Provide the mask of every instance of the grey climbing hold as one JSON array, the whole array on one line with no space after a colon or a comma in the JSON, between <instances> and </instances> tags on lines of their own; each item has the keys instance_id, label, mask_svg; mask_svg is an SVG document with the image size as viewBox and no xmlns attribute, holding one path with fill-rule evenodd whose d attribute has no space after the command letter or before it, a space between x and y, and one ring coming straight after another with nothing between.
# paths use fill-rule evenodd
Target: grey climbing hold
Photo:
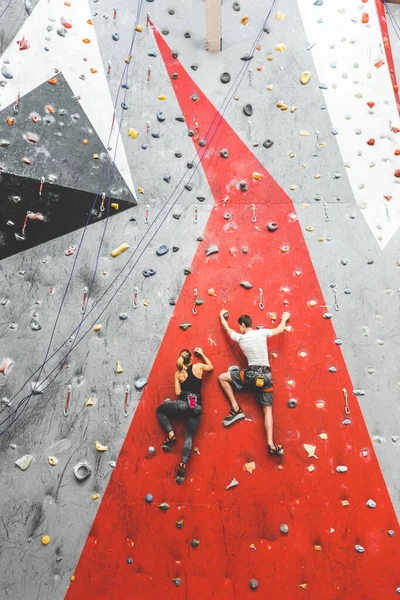
<instances>
[{"instance_id":1,"label":"grey climbing hold","mask_svg":"<svg viewBox=\"0 0 400 600\"><path fill-rule=\"evenodd\" d=\"M119 319L122 321L126 320L128 319L128 315L126 313L122 313L119 315Z\"/></svg>"},{"instance_id":2,"label":"grey climbing hold","mask_svg":"<svg viewBox=\"0 0 400 600\"><path fill-rule=\"evenodd\" d=\"M156 253L158 256L162 256L168 253L169 249L167 245L161 245L157 248Z\"/></svg>"},{"instance_id":3,"label":"grey climbing hold","mask_svg":"<svg viewBox=\"0 0 400 600\"><path fill-rule=\"evenodd\" d=\"M351 290L349 288L345 288L347 289L344 289L344 293L347 295L350 295L351 294Z\"/></svg>"},{"instance_id":4,"label":"grey climbing hold","mask_svg":"<svg viewBox=\"0 0 400 600\"><path fill-rule=\"evenodd\" d=\"M395 535L395 531L393 530L388 530L387 532L389 536L389 537L393 537Z\"/></svg>"},{"instance_id":5,"label":"grey climbing hold","mask_svg":"<svg viewBox=\"0 0 400 600\"><path fill-rule=\"evenodd\" d=\"M165 117L164 113L160 111L161 112L158 112L156 116L157 116L157 120L160 122L164 122L165 121Z\"/></svg>"},{"instance_id":6,"label":"grey climbing hold","mask_svg":"<svg viewBox=\"0 0 400 600\"><path fill-rule=\"evenodd\" d=\"M153 138L158 139L160 136L161 135L157 132L152 132L151 135Z\"/></svg>"},{"instance_id":7,"label":"grey climbing hold","mask_svg":"<svg viewBox=\"0 0 400 600\"><path fill-rule=\"evenodd\" d=\"M171 179L171 176L164 176L163 179L166 183L170 183Z\"/></svg>"},{"instance_id":8,"label":"grey climbing hold","mask_svg":"<svg viewBox=\"0 0 400 600\"><path fill-rule=\"evenodd\" d=\"M181 214L177 213L173 213L173 218L176 218L174 219L179 220L181 216Z\"/></svg>"},{"instance_id":9,"label":"grey climbing hold","mask_svg":"<svg viewBox=\"0 0 400 600\"><path fill-rule=\"evenodd\" d=\"M351 424L351 420L349 419L344 419L342 423L343 425L347 426Z\"/></svg>"},{"instance_id":10,"label":"grey climbing hold","mask_svg":"<svg viewBox=\"0 0 400 600\"><path fill-rule=\"evenodd\" d=\"M323 0L315 0L314 5L315 6L322 6L323 4Z\"/></svg>"},{"instance_id":11,"label":"grey climbing hold","mask_svg":"<svg viewBox=\"0 0 400 600\"><path fill-rule=\"evenodd\" d=\"M145 499L146 503L152 503L153 499L153 495L151 493L147 493L149 494L146 494Z\"/></svg>"},{"instance_id":12,"label":"grey climbing hold","mask_svg":"<svg viewBox=\"0 0 400 600\"><path fill-rule=\"evenodd\" d=\"M30 328L34 331L39 331L41 329L41 325L39 323L36 319L32 318L30 324Z\"/></svg>"},{"instance_id":13,"label":"grey climbing hold","mask_svg":"<svg viewBox=\"0 0 400 600\"><path fill-rule=\"evenodd\" d=\"M348 466L340 465L336 468L336 471L339 473L343 473L347 472L348 468L346 467Z\"/></svg>"},{"instance_id":14,"label":"grey climbing hold","mask_svg":"<svg viewBox=\"0 0 400 600\"><path fill-rule=\"evenodd\" d=\"M175 155L175 157L180 158L182 157L182 153L180 152L176 152Z\"/></svg>"},{"instance_id":15,"label":"grey climbing hold","mask_svg":"<svg viewBox=\"0 0 400 600\"><path fill-rule=\"evenodd\" d=\"M292 398L290 398L287 403L287 405L289 408L293 408L297 407L298 403L298 401L296 399Z\"/></svg>"},{"instance_id":16,"label":"grey climbing hold","mask_svg":"<svg viewBox=\"0 0 400 600\"><path fill-rule=\"evenodd\" d=\"M170 508L168 504L166 502L162 502L159 506L159 507L161 510L166 511Z\"/></svg>"},{"instance_id":17,"label":"grey climbing hold","mask_svg":"<svg viewBox=\"0 0 400 600\"><path fill-rule=\"evenodd\" d=\"M183 523L184 523L183 519L182 519L178 521L176 521L176 526L179 530L180 529L183 527Z\"/></svg>"},{"instance_id":18,"label":"grey climbing hold","mask_svg":"<svg viewBox=\"0 0 400 600\"><path fill-rule=\"evenodd\" d=\"M179 578L174 578L172 579L173 583L177 586L175 587L179 587L181 583L181 579Z\"/></svg>"},{"instance_id":19,"label":"grey climbing hold","mask_svg":"<svg viewBox=\"0 0 400 600\"><path fill-rule=\"evenodd\" d=\"M332 366L328 368L328 370L333 373L335 373L337 371L336 367Z\"/></svg>"},{"instance_id":20,"label":"grey climbing hold","mask_svg":"<svg viewBox=\"0 0 400 600\"><path fill-rule=\"evenodd\" d=\"M249 117L252 116L253 112L253 109L251 104L247 104L243 107L243 111L245 115Z\"/></svg>"},{"instance_id":21,"label":"grey climbing hold","mask_svg":"<svg viewBox=\"0 0 400 600\"><path fill-rule=\"evenodd\" d=\"M279 227L277 223L275 222L269 222L267 225L267 227L268 231L272 232L276 231Z\"/></svg>"},{"instance_id":22,"label":"grey climbing hold","mask_svg":"<svg viewBox=\"0 0 400 600\"><path fill-rule=\"evenodd\" d=\"M128 564L132 564L133 563L133 559L128 557L126 560L126 561Z\"/></svg>"},{"instance_id":23,"label":"grey climbing hold","mask_svg":"<svg viewBox=\"0 0 400 600\"><path fill-rule=\"evenodd\" d=\"M400 438L400 436L396 435L393 435L392 434L391 439L395 444Z\"/></svg>"},{"instance_id":24,"label":"grey climbing hold","mask_svg":"<svg viewBox=\"0 0 400 600\"><path fill-rule=\"evenodd\" d=\"M194 94L191 95L191 100L195 102L199 100L199 96L198 95L194 93Z\"/></svg>"},{"instance_id":25,"label":"grey climbing hold","mask_svg":"<svg viewBox=\"0 0 400 600\"><path fill-rule=\"evenodd\" d=\"M327 312L323 314L323 318L326 319L331 319L333 315L332 314L332 313Z\"/></svg>"},{"instance_id":26,"label":"grey climbing hold","mask_svg":"<svg viewBox=\"0 0 400 600\"><path fill-rule=\"evenodd\" d=\"M268 139L264 141L263 146L264 147L267 149L271 148L274 143L272 140Z\"/></svg>"},{"instance_id":27,"label":"grey climbing hold","mask_svg":"<svg viewBox=\"0 0 400 600\"><path fill-rule=\"evenodd\" d=\"M188 330L192 325L191 323L183 323L178 326L184 331Z\"/></svg>"},{"instance_id":28,"label":"grey climbing hold","mask_svg":"<svg viewBox=\"0 0 400 600\"><path fill-rule=\"evenodd\" d=\"M200 543L200 541L194 538L193 538L191 542L191 546L194 548L198 547Z\"/></svg>"},{"instance_id":29,"label":"grey climbing hold","mask_svg":"<svg viewBox=\"0 0 400 600\"><path fill-rule=\"evenodd\" d=\"M259 585L257 580L256 579L252 579L249 581L249 585L250 589L255 590L257 589Z\"/></svg>"},{"instance_id":30,"label":"grey climbing hold","mask_svg":"<svg viewBox=\"0 0 400 600\"><path fill-rule=\"evenodd\" d=\"M361 389L354 389L353 392L354 395L359 396L363 396L365 395L365 391Z\"/></svg>"},{"instance_id":31,"label":"grey climbing hold","mask_svg":"<svg viewBox=\"0 0 400 600\"><path fill-rule=\"evenodd\" d=\"M14 77L11 73L7 68L6 66L2 66L1 70L1 74L7 79L12 79Z\"/></svg>"},{"instance_id":32,"label":"grey climbing hold","mask_svg":"<svg viewBox=\"0 0 400 600\"><path fill-rule=\"evenodd\" d=\"M233 2L233 3L232 7L235 12L239 12L241 9L239 2Z\"/></svg>"},{"instance_id":33,"label":"grey climbing hold","mask_svg":"<svg viewBox=\"0 0 400 600\"><path fill-rule=\"evenodd\" d=\"M360 545L357 544L354 546L356 551L359 553L364 553L365 551L364 547Z\"/></svg>"},{"instance_id":34,"label":"grey climbing hold","mask_svg":"<svg viewBox=\"0 0 400 600\"><path fill-rule=\"evenodd\" d=\"M135 388L140 391L141 390L146 386L147 382L148 382L146 378L138 378L134 383Z\"/></svg>"},{"instance_id":35,"label":"grey climbing hold","mask_svg":"<svg viewBox=\"0 0 400 600\"><path fill-rule=\"evenodd\" d=\"M248 254L249 250L248 247L243 247L242 249L242 253L244 254Z\"/></svg>"},{"instance_id":36,"label":"grey climbing hold","mask_svg":"<svg viewBox=\"0 0 400 600\"><path fill-rule=\"evenodd\" d=\"M171 78L175 80L178 78L178 73L174 72L173 74L172 72Z\"/></svg>"},{"instance_id":37,"label":"grey climbing hold","mask_svg":"<svg viewBox=\"0 0 400 600\"><path fill-rule=\"evenodd\" d=\"M61 37L66 37L67 33L67 29L63 28L59 28L58 30L57 28L57 34Z\"/></svg>"},{"instance_id":38,"label":"grey climbing hold","mask_svg":"<svg viewBox=\"0 0 400 600\"><path fill-rule=\"evenodd\" d=\"M370 265L374 263L374 260L370 258L371 259L367 259L367 264L368 264Z\"/></svg>"},{"instance_id":39,"label":"grey climbing hold","mask_svg":"<svg viewBox=\"0 0 400 600\"><path fill-rule=\"evenodd\" d=\"M187 268L185 268L184 271L184 275L190 275L191 273L191 269Z\"/></svg>"},{"instance_id":40,"label":"grey climbing hold","mask_svg":"<svg viewBox=\"0 0 400 600\"><path fill-rule=\"evenodd\" d=\"M348 264L348 259L346 258L342 258L341 260L341 264L345 266L346 265Z\"/></svg>"},{"instance_id":41,"label":"grey climbing hold","mask_svg":"<svg viewBox=\"0 0 400 600\"><path fill-rule=\"evenodd\" d=\"M233 478L231 482L226 486L226 490L228 490L239 485L238 480L237 482L236 478Z\"/></svg>"},{"instance_id":42,"label":"grey climbing hold","mask_svg":"<svg viewBox=\"0 0 400 600\"><path fill-rule=\"evenodd\" d=\"M370 499L368 501L367 499L366 506L367 506L372 509L376 508L376 502L374 500Z\"/></svg>"},{"instance_id":43,"label":"grey climbing hold","mask_svg":"<svg viewBox=\"0 0 400 600\"><path fill-rule=\"evenodd\" d=\"M247 281L242 281L241 283L240 281L240 286L244 288L245 289L249 290L253 288L252 284Z\"/></svg>"},{"instance_id":44,"label":"grey climbing hold","mask_svg":"<svg viewBox=\"0 0 400 600\"><path fill-rule=\"evenodd\" d=\"M20 469L24 471L27 470L31 463L33 459L33 455L24 455L15 461L15 463Z\"/></svg>"},{"instance_id":45,"label":"grey climbing hold","mask_svg":"<svg viewBox=\"0 0 400 600\"><path fill-rule=\"evenodd\" d=\"M241 180L239 183L239 187L241 191L248 191L248 186L246 181L245 180Z\"/></svg>"},{"instance_id":46,"label":"grey climbing hold","mask_svg":"<svg viewBox=\"0 0 400 600\"><path fill-rule=\"evenodd\" d=\"M227 159L228 157L228 151L227 149L223 149L222 151L221 149L220 156L223 158Z\"/></svg>"},{"instance_id":47,"label":"grey climbing hold","mask_svg":"<svg viewBox=\"0 0 400 600\"><path fill-rule=\"evenodd\" d=\"M200 306L204 304L204 300L198 297L197 297L194 303L196 307L197 306Z\"/></svg>"},{"instance_id":48,"label":"grey climbing hold","mask_svg":"<svg viewBox=\"0 0 400 600\"><path fill-rule=\"evenodd\" d=\"M334 342L336 345L342 345L342 343L343 343L341 339L335 339Z\"/></svg>"},{"instance_id":49,"label":"grey climbing hold","mask_svg":"<svg viewBox=\"0 0 400 600\"><path fill-rule=\"evenodd\" d=\"M216 253L219 253L219 249L217 245L210 245L206 250L206 255L207 257L212 255Z\"/></svg>"},{"instance_id":50,"label":"grey climbing hold","mask_svg":"<svg viewBox=\"0 0 400 600\"><path fill-rule=\"evenodd\" d=\"M185 121L184 116L180 115L181 116L175 117L175 120L179 122L183 122Z\"/></svg>"},{"instance_id":51,"label":"grey climbing hold","mask_svg":"<svg viewBox=\"0 0 400 600\"><path fill-rule=\"evenodd\" d=\"M178 246L174 246L173 245L172 250L174 253L178 251L179 251L179 247Z\"/></svg>"},{"instance_id":52,"label":"grey climbing hold","mask_svg":"<svg viewBox=\"0 0 400 600\"><path fill-rule=\"evenodd\" d=\"M221 74L220 79L222 83L226 84L230 82L231 78L230 74L227 72L225 72Z\"/></svg>"},{"instance_id":53,"label":"grey climbing hold","mask_svg":"<svg viewBox=\"0 0 400 600\"><path fill-rule=\"evenodd\" d=\"M89 477L92 473L92 468L86 461L82 461L77 464L73 467L75 477L79 481L83 481Z\"/></svg>"},{"instance_id":54,"label":"grey climbing hold","mask_svg":"<svg viewBox=\"0 0 400 600\"><path fill-rule=\"evenodd\" d=\"M279 528L281 533L285 535L289 532L289 528L287 524L283 523L284 524L281 524Z\"/></svg>"},{"instance_id":55,"label":"grey climbing hold","mask_svg":"<svg viewBox=\"0 0 400 600\"><path fill-rule=\"evenodd\" d=\"M223 315L223 317L227 320L229 317L229 312L227 311L225 311Z\"/></svg>"},{"instance_id":56,"label":"grey climbing hold","mask_svg":"<svg viewBox=\"0 0 400 600\"><path fill-rule=\"evenodd\" d=\"M146 269L142 271L143 276L146 278L150 277L156 274L156 271L152 269Z\"/></svg>"}]
</instances>

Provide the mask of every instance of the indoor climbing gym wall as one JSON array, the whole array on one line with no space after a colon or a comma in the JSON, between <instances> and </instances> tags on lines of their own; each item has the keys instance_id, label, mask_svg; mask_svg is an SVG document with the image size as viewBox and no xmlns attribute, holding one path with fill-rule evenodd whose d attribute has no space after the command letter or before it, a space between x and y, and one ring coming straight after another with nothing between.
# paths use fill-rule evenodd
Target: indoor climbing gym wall
<instances>
[{"instance_id":1,"label":"indoor climbing gym wall","mask_svg":"<svg viewBox=\"0 0 400 600\"><path fill-rule=\"evenodd\" d=\"M400 100L396 73L400 75L400 3L392 0L23 0L0 1L0 600L209 600L241 600L276 597L286 600L386 600L400 598L400 327ZM228 326L238 331L238 316L251 314L254 328L277 328L285 311L291 314L282 333L267 340L274 385L274 443L283 446L283 454L271 455L265 435L263 413L251 389L237 395L245 418L223 427L230 406L217 377L232 365L247 366L238 345L225 334L219 312L228 311ZM178 442L161 449L166 437L155 411L167 398L175 402L174 374L180 350L201 347L215 369L204 374L202 414L184 476L177 479L186 421L173 421Z\"/></svg>"}]
</instances>

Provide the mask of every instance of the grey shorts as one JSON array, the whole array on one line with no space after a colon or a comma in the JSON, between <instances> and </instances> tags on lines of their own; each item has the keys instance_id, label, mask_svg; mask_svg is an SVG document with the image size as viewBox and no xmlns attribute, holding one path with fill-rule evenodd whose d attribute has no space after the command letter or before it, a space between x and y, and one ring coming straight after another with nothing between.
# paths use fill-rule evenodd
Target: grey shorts
<instances>
[{"instance_id":1,"label":"grey shorts","mask_svg":"<svg viewBox=\"0 0 400 600\"><path fill-rule=\"evenodd\" d=\"M228 368L228 371L231 377L233 385L237 391L245 390L244 389L255 392L257 402L265 406L272 406L273 400L273 392L259 392L252 381L254 375L262 374L264 378L264 388L273 387L272 374L270 370L265 370L254 368L249 372L246 368L244 371L245 382L243 384L240 374L241 368L235 365Z\"/></svg>"}]
</instances>

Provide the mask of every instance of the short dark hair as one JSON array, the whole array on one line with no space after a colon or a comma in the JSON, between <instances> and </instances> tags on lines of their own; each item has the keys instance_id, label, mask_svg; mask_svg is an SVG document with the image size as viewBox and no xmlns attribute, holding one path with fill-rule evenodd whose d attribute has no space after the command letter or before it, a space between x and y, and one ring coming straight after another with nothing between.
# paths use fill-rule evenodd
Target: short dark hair
<instances>
[{"instance_id":1,"label":"short dark hair","mask_svg":"<svg viewBox=\"0 0 400 600\"><path fill-rule=\"evenodd\" d=\"M250 316L246 314L242 314L238 319L239 326L240 325L245 325L246 328L251 328L252 326L252 320Z\"/></svg>"}]
</instances>

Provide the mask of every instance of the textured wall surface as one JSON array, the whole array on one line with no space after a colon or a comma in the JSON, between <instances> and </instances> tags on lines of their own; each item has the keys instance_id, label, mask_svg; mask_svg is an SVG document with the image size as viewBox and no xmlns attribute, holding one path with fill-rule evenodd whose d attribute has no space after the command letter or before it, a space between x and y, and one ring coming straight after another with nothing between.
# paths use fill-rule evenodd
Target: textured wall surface
<instances>
[{"instance_id":1,"label":"textured wall surface","mask_svg":"<svg viewBox=\"0 0 400 600\"><path fill-rule=\"evenodd\" d=\"M259 593L278 585L284 598L311 597L376 599L394 597L400 584L397 516L400 509L400 440L398 312L399 267L397 154L399 134L387 126L400 127L392 84L379 42L380 28L374 3L289 1L243 1L236 12L229 1L222 4L223 50L219 53L206 53L204 2L194 0L177 6L163 2L91 2L91 45L82 42L88 7L76 12L65 38L58 34L60 13L67 19L69 7L60 1L38 1L29 17L22 3L13 2L0 20L2 64L14 77L0 79L1 139L13 138L13 150L0 146L0 166L26 187L28 171L21 164L30 102L44 104L43 92L49 73L31 90L26 83L26 68L34 69L40 52L64 64L58 85L79 86L81 118L91 124L60 147L46 134L42 149L59 169L57 184L82 200L82 210L71 211L65 194L65 223L56 227L48 207L47 236L41 239L40 221L28 221L25 238L31 249L7 246L14 233L5 210L19 190L2 190L0 209L4 258L0 263L0 358L14 361L5 376L0 374L1 422L0 597L9 599L120 598L198 597L247 598L251 577L260 581ZM258 324L270 325L269 312L282 313L288 300L293 331L277 341L275 410L277 434L286 451L282 470L267 456L260 418L248 395L243 402L250 420L225 432L220 422L228 410L215 375L242 357L223 339L218 320L219 308L229 307L233 321L243 310L254 314ZM157 404L173 394L172 378L177 350L201 344L217 367L206 383L204 420L195 440L201 454L193 457L187 481L179 488L173 481L178 454L167 460L159 450L163 437L153 413ZM63 42L90 47L98 43L98 72L81 78L81 62L68 59ZM15 115L1 94L21 76L20 112ZM84 483L77 482L72 468L85 459L94 471ZM354 31L344 42L340 24L329 28L331 9ZM9 45L24 35L31 45L14 61ZM46 213L34 193L23 199L23 210ZM352 427L343 426L343 386L349 393ZM32 165L37 187L47 163L39 152L39 166ZM205 302L196 318L192 311L195 287ZM308 459L302 444L316 443L319 460ZM181 511L185 513L185 532L181 540L174 527ZM40 28L29 24L37 9L47 16ZM24 454L34 457L24 472L14 462ZM265 223L276 220L280 226L275 239L266 231ZM31 395L31 382L45 380L43 393ZM282 538L278 524L289 521L292 537ZM205 248L217 243L221 252L206 260ZM353 73L347 71L352 54L362 57ZM114 259L109 253L124 242L130 247ZM131 386L127 418L123 413L126 385ZM142 394L133 383L143 377L150 381ZM298 80L303 71L311 72L310 84L302 86ZM299 400L298 412L286 408L290 396ZM256 461L254 475L242 471L245 462ZM224 491L234 475L240 481L237 490ZM200 539L199 555L189 548L192 537ZM258 287L263 288L265 311L258 308ZM342 463L350 468L342 480L335 470ZM248 278L254 288L246 293L238 284ZM315 46L315 22L325 33ZM238 192L239 180L247 180L250 192ZM172 507L165 515L156 506L164 500ZM63 416L68 387L72 386L67 416ZM96 439L110 448L102 454L95 449ZM348 109L332 109L336 95ZM99 221L101 194L105 191L105 211ZM154 493L154 505L145 505L143 495ZM164 256L155 255L160 244L170 247ZM347 46L332 58L329 47ZM183 321L193 323L187 333L178 328ZM364 506L370 497L378 504L376 510ZM219 79L225 71L232 77L227 85ZM157 455L150 459L146 448L156 446ZM228 148L229 160L218 157L221 149ZM330 441L324 445L318 435L326 431ZM145 24L148 10L156 31ZM365 547L365 554L355 553L355 543ZM47 547L40 542L45 534L52 539ZM362 24L362 12L369 12L369 23ZM375 85L375 97L362 93ZM86 206L88 192L96 213ZM144 277L144 270L155 269L155 276ZM179 590L170 579L182 578ZM104 152L99 163L91 154ZM242 112L251 103L251 117ZM326 402L321 413L315 403ZM214 286L217 297L206 294Z\"/></svg>"}]
</instances>

